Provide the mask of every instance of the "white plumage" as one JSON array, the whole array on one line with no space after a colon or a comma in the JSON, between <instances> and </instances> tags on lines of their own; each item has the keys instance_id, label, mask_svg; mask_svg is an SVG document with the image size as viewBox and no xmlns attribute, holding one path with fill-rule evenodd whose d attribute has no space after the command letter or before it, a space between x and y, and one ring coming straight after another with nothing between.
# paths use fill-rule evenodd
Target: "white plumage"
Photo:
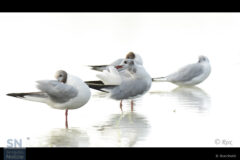
<instances>
[{"instance_id":1,"label":"white plumage","mask_svg":"<svg viewBox=\"0 0 240 160\"><path fill-rule=\"evenodd\" d=\"M180 69L176 72L169 75L165 77L155 78L153 78L153 81L158 82L170 82L180 86L191 86L196 85L202 82L208 77L211 72L211 67L208 58L205 56L199 56L199 61L196 63L187 65Z\"/></svg>"},{"instance_id":2,"label":"white plumage","mask_svg":"<svg viewBox=\"0 0 240 160\"><path fill-rule=\"evenodd\" d=\"M37 88L41 91L39 92L17 93L11 93L6 95L11 96L27 100L44 103L56 109L61 109L61 110L65 109L66 111L65 116L66 114L66 128L68 127L67 118L68 113L68 109L75 109L79 108L83 106L89 101L91 94L89 87L79 78L75 76L68 74L64 71L61 70L57 72L56 76L57 80L41 80L36 82L38 83Z\"/></svg>"}]
</instances>

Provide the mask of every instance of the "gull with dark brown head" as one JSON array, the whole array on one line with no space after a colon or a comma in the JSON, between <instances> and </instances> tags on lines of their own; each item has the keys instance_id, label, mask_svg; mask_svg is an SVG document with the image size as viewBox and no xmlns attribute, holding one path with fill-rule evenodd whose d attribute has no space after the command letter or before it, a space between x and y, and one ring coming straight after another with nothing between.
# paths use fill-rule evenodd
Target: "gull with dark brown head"
<instances>
[{"instance_id":1,"label":"gull with dark brown head","mask_svg":"<svg viewBox=\"0 0 240 160\"><path fill-rule=\"evenodd\" d=\"M52 107L53 108L58 109L65 110L65 125L67 129L68 127L68 122L67 118L68 114L68 110L76 109L81 107L87 103L89 101L91 94L89 87L79 78L75 76L69 74L65 71L61 70L56 73L55 78L58 80L41 80L36 82L38 83L37 88L41 91L39 92L15 93L10 93L6 95L26 100L44 103Z\"/></svg>"},{"instance_id":2,"label":"gull with dark brown head","mask_svg":"<svg viewBox=\"0 0 240 160\"><path fill-rule=\"evenodd\" d=\"M110 64L108 65L90 65L89 67L93 70L99 71L103 72L101 71L105 70L110 66L119 66L124 59L131 59L135 60L135 64L136 63L139 65L143 65L143 63L142 59L140 55L133 52L129 52L126 56L127 57L118 59Z\"/></svg>"}]
</instances>

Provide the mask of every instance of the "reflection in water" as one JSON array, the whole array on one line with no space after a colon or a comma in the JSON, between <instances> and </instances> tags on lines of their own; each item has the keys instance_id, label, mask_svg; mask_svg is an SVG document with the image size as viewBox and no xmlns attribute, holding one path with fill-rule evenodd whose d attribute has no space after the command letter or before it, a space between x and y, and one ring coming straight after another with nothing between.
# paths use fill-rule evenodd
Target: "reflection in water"
<instances>
[{"instance_id":1,"label":"reflection in water","mask_svg":"<svg viewBox=\"0 0 240 160\"><path fill-rule=\"evenodd\" d=\"M92 126L85 132L77 128L63 129L53 129L46 134L36 139L38 142L30 146L49 147L99 147L111 147L109 146L118 147L129 147L136 146L147 138L149 132L150 126L145 116L138 113L129 111L129 109L125 109L123 113L117 114L111 114L108 120L102 123L98 121L98 125ZM159 96L163 99L167 98L168 102L166 104L173 105L169 101L173 102L174 106L187 107L195 111L200 112L206 111L211 105L210 98L203 90L197 87L179 87L169 92L153 92L149 94ZM125 101L125 108L129 108L129 104L128 101ZM134 103L141 103L141 98L134 101ZM99 97L98 93L95 97ZM99 94L102 95L107 95L105 94Z\"/></svg>"},{"instance_id":2,"label":"reflection in water","mask_svg":"<svg viewBox=\"0 0 240 160\"><path fill-rule=\"evenodd\" d=\"M94 128L94 132L90 132L92 131L88 129L88 133L82 131L76 128L65 129L63 128L58 128L50 130L47 134L42 135L31 142L30 146L35 147L33 146L42 147L96 147L100 146L100 147L104 146L125 147L130 147L135 145L139 141L143 140L147 135L149 130L149 126L147 121L145 117L136 113L132 112L124 112L124 114L115 114L111 116L109 121L108 121L103 124L97 126L93 126Z\"/></svg>"},{"instance_id":3,"label":"reflection in water","mask_svg":"<svg viewBox=\"0 0 240 160\"><path fill-rule=\"evenodd\" d=\"M140 97L135 97L132 99L124 99L122 102L122 109L121 106L121 102L120 100L116 100L112 99L110 100L118 101L119 103L119 107L121 111L125 111L130 109L132 110L136 110L134 109L142 104L142 96L138 96ZM95 101L104 99L105 98L110 99L109 97L109 93L103 92L101 92L97 91L96 93L92 94L92 100L94 97Z\"/></svg>"},{"instance_id":4,"label":"reflection in water","mask_svg":"<svg viewBox=\"0 0 240 160\"><path fill-rule=\"evenodd\" d=\"M59 128L55 128L57 129L52 129L48 134L43 136L39 138L37 144L33 146L46 147L80 147L89 146L89 139L86 133L85 133L80 130L75 128L65 129Z\"/></svg>"},{"instance_id":5,"label":"reflection in water","mask_svg":"<svg viewBox=\"0 0 240 160\"><path fill-rule=\"evenodd\" d=\"M134 112L127 112L123 114L115 114L111 116L110 120L101 125L95 126L97 129L98 135L93 140L94 146L106 146L125 147L129 147L133 146L139 141L143 140L147 135L149 130L149 126L147 121L145 117L141 115ZM99 142L94 142L94 140L96 140Z\"/></svg>"},{"instance_id":6,"label":"reflection in water","mask_svg":"<svg viewBox=\"0 0 240 160\"><path fill-rule=\"evenodd\" d=\"M92 94L92 98L105 98L109 97L109 93L103 92L101 92L97 91L96 93Z\"/></svg>"},{"instance_id":7,"label":"reflection in water","mask_svg":"<svg viewBox=\"0 0 240 160\"><path fill-rule=\"evenodd\" d=\"M210 101L210 97L201 89L197 87L179 87L175 89L171 92L175 95L179 102L180 103L183 105L192 107L196 107L201 111L207 110L210 106L211 102Z\"/></svg>"},{"instance_id":8,"label":"reflection in water","mask_svg":"<svg viewBox=\"0 0 240 160\"><path fill-rule=\"evenodd\" d=\"M171 100L171 101L175 101L179 104L178 105L186 107L198 108L198 111L203 112L201 111L205 111L210 108L211 104L211 99L209 95L201 89L197 87L178 87L169 92L153 92L150 94L157 94L161 96L166 96L172 99Z\"/></svg>"}]
</instances>

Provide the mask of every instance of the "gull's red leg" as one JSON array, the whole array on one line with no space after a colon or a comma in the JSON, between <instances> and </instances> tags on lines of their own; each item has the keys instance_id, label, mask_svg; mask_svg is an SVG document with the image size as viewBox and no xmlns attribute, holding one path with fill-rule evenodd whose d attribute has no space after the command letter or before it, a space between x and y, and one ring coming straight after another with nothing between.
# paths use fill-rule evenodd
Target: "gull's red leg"
<instances>
[{"instance_id":1,"label":"gull's red leg","mask_svg":"<svg viewBox=\"0 0 240 160\"><path fill-rule=\"evenodd\" d=\"M120 108L123 113L122 106L122 99L120 102Z\"/></svg>"},{"instance_id":2,"label":"gull's red leg","mask_svg":"<svg viewBox=\"0 0 240 160\"><path fill-rule=\"evenodd\" d=\"M68 109L66 109L65 114L65 127L68 128Z\"/></svg>"},{"instance_id":3,"label":"gull's red leg","mask_svg":"<svg viewBox=\"0 0 240 160\"><path fill-rule=\"evenodd\" d=\"M131 100L131 111L133 111L133 104L134 106L133 100Z\"/></svg>"}]
</instances>

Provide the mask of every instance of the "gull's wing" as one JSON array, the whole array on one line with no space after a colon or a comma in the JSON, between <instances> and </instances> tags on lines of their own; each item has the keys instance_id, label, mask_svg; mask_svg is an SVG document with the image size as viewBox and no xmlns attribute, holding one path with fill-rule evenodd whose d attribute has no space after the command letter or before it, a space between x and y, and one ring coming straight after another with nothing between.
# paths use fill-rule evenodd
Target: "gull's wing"
<instances>
[{"instance_id":1,"label":"gull's wing","mask_svg":"<svg viewBox=\"0 0 240 160\"><path fill-rule=\"evenodd\" d=\"M166 77L168 81L175 82L183 82L192 80L193 78L198 76L203 73L203 69L202 65L201 65L197 63L195 64L191 64L186 66L182 68L178 71Z\"/></svg>"},{"instance_id":2,"label":"gull's wing","mask_svg":"<svg viewBox=\"0 0 240 160\"><path fill-rule=\"evenodd\" d=\"M106 92L108 93L109 91L110 90L115 87L119 85L106 85L101 81L85 81L85 82L88 86L88 87L99 91Z\"/></svg>"},{"instance_id":3,"label":"gull's wing","mask_svg":"<svg viewBox=\"0 0 240 160\"><path fill-rule=\"evenodd\" d=\"M85 81L85 82L90 88L105 92L108 92L114 88L118 86L122 83L122 81L130 78L130 72L129 72L126 70L124 70L120 72L116 71L118 70L112 66L108 66L110 67L108 69L103 71L103 72L96 75L100 80L94 81Z\"/></svg>"},{"instance_id":4,"label":"gull's wing","mask_svg":"<svg viewBox=\"0 0 240 160\"><path fill-rule=\"evenodd\" d=\"M115 61L110 64L112 66L116 66L121 64L121 62L125 59L121 58Z\"/></svg>"},{"instance_id":5,"label":"gull's wing","mask_svg":"<svg viewBox=\"0 0 240 160\"><path fill-rule=\"evenodd\" d=\"M116 68L112 66L110 66L109 65L108 70L104 70L103 72L96 75L104 84L105 85L117 85L121 84L122 80L121 76Z\"/></svg>"},{"instance_id":6,"label":"gull's wing","mask_svg":"<svg viewBox=\"0 0 240 160\"><path fill-rule=\"evenodd\" d=\"M115 61L108 65L90 65L89 68L90 66L92 70L99 71L101 72L105 70L110 66L116 66L121 64L121 62L125 59L119 59Z\"/></svg>"},{"instance_id":7,"label":"gull's wing","mask_svg":"<svg viewBox=\"0 0 240 160\"><path fill-rule=\"evenodd\" d=\"M142 94L149 90L151 83L148 82L142 79L130 79L122 82L122 84L118 86L113 88L111 91L111 97L115 99L125 99L137 96Z\"/></svg>"},{"instance_id":8,"label":"gull's wing","mask_svg":"<svg viewBox=\"0 0 240 160\"><path fill-rule=\"evenodd\" d=\"M87 66L89 67L93 70L102 72L103 70L107 69L108 65L89 65L91 66Z\"/></svg>"},{"instance_id":9,"label":"gull's wing","mask_svg":"<svg viewBox=\"0 0 240 160\"><path fill-rule=\"evenodd\" d=\"M37 88L39 89L43 92L48 94L51 100L55 101L53 102L63 103L68 101L73 98L77 96L78 92L78 90L71 86L55 80L41 80L36 82L38 83Z\"/></svg>"},{"instance_id":10,"label":"gull's wing","mask_svg":"<svg viewBox=\"0 0 240 160\"><path fill-rule=\"evenodd\" d=\"M152 80L149 74L145 71L144 67L137 67L137 70L139 70L135 73L133 73L128 70L127 69L120 72L119 74L120 74L122 79L122 83L118 86L112 89L111 92L111 97L115 99L124 99L134 97L142 94L146 92L150 89L152 81Z\"/></svg>"}]
</instances>

